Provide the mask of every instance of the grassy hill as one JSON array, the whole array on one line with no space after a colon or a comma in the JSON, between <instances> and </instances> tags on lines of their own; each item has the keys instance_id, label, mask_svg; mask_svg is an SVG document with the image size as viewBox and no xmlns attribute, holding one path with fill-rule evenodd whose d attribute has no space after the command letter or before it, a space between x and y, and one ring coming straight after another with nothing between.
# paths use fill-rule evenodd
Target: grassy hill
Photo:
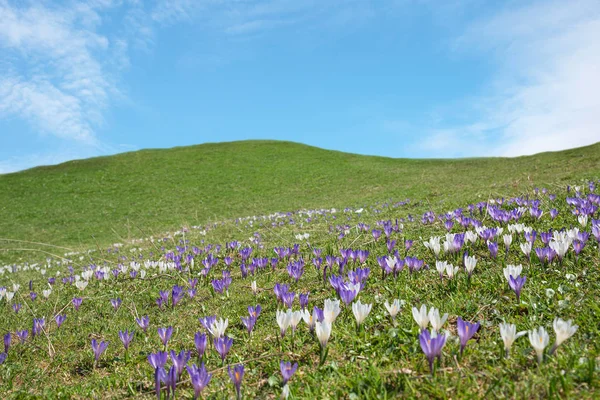
<instances>
[{"instance_id":1,"label":"grassy hill","mask_svg":"<svg viewBox=\"0 0 600 400\"><path fill-rule=\"evenodd\" d=\"M357 155L321 149L296 143L272 141L241 141L157 150L147 150L75 161L0 176L0 237L74 247L106 244L131 238L146 236L179 226L202 224L225 218L305 208L354 206L389 199L402 200L408 198L419 200L427 198L431 206L454 205L473 197L518 192L532 185L547 185L600 175L600 144L571 150L514 158L481 158L450 160L397 159Z\"/></svg>"}]
</instances>

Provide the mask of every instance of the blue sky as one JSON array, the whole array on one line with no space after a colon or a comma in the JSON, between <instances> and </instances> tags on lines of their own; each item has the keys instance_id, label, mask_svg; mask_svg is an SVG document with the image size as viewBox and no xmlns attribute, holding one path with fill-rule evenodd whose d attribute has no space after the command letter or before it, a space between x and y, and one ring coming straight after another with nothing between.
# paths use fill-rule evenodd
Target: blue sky
<instances>
[{"instance_id":1,"label":"blue sky","mask_svg":"<svg viewBox=\"0 0 600 400\"><path fill-rule=\"evenodd\" d=\"M68 160L140 149L248 139L290 140L342 151L397 157L513 156L585 145L600 141L600 3L596 0L567 1L306 0L255 1L249 0L168 0L16 1L0 0L0 173Z\"/></svg>"}]
</instances>

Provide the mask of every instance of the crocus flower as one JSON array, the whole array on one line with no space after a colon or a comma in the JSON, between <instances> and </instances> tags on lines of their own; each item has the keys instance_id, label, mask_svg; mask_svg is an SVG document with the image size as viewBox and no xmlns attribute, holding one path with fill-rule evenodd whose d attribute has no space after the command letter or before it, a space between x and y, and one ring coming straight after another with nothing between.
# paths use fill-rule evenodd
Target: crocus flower
<instances>
[{"instance_id":1,"label":"crocus flower","mask_svg":"<svg viewBox=\"0 0 600 400\"><path fill-rule=\"evenodd\" d=\"M12 337L10 332L9 332L5 334L3 338L4 344L4 353L8 353L9 347L10 349L11 341Z\"/></svg>"},{"instance_id":2,"label":"crocus flower","mask_svg":"<svg viewBox=\"0 0 600 400\"><path fill-rule=\"evenodd\" d=\"M341 311L340 306L340 301L336 300L326 299L324 303L323 316L324 314L324 320L331 324L333 323Z\"/></svg>"},{"instance_id":3,"label":"crocus flower","mask_svg":"<svg viewBox=\"0 0 600 400\"><path fill-rule=\"evenodd\" d=\"M177 374L178 378L182 373L190 358L191 353L189 351L181 350L179 354L175 353L175 351L171 350L170 352L170 356L174 366L176 367Z\"/></svg>"},{"instance_id":4,"label":"crocus flower","mask_svg":"<svg viewBox=\"0 0 600 400\"><path fill-rule=\"evenodd\" d=\"M549 343L549 336L547 332L544 327L540 327L536 330L529 331L529 339L531 344L535 351L537 356L538 364L541 364L543 360L543 353L545 349Z\"/></svg>"},{"instance_id":5,"label":"crocus flower","mask_svg":"<svg viewBox=\"0 0 600 400\"><path fill-rule=\"evenodd\" d=\"M221 357L223 363L233 343L233 339L226 336L222 336L220 337L216 337L213 342L214 346L216 350L219 354Z\"/></svg>"},{"instance_id":6,"label":"crocus flower","mask_svg":"<svg viewBox=\"0 0 600 400\"><path fill-rule=\"evenodd\" d=\"M13 303L12 306L13 311L16 313L18 313L20 310L22 306L21 303Z\"/></svg>"},{"instance_id":7,"label":"crocus flower","mask_svg":"<svg viewBox=\"0 0 600 400\"><path fill-rule=\"evenodd\" d=\"M19 339L21 343L24 343L26 340L28 336L29 332L28 330L18 330L17 329L16 334Z\"/></svg>"},{"instance_id":8,"label":"crocus flower","mask_svg":"<svg viewBox=\"0 0 600 400\"><path fill-rule=\"evenodd\" d=\"M282 339L285 335L285 331L286 332L291 323L292 313L290 309L288 312L277 310L276 313L276 320L280 328L280 332Z\"/></svg>"},{"instance_id":9,"label":"crocus flower","mask_svg":"<svg viewBox=\"0 0 600 400\"><path fill-rule=\"evenodd\" d=\"M129 332L127 329L124 331L119 331L118 336L119 334L119 338L123 344L125 350L128 350L130 344L134 336L134 331Z\"/></svg>"},{"instance_id":10,"label":"crocus flower","mask_svg":"<svg viewBox=\"0 0 600 400\"><path fill-rule=\"evenodd\" d=\"M429 323L429 317L426 305L422 305L420 309L418 309L415 307L412 308L412 314L414 319L421 329L422 330L426 330Z\"/></svg>"},{"instance_id":11,"label":"crocus flower","mask_svg":"<svg viewBox=\"0 0 600 400\"><path fill-rule=\"evenodd\" d=\"M191 367L187 366L186 368L190 377L192 385L194 389L194 400L198 399L203 389L207 386L211 379L212 374L208 373L203 363L202 363L199 369L194 363Z\"/></svg>"},{"instance_id":12,"label":"crocus flower","mask_svg":"<svg viewBox=\"0 0 600 400\"><path fill-rule=\"evenodd\" d=\"M372 304L363 304L358 300L352 304L352 310L354 315L357 322L357 326L359 327L364 321L366 319L372 308Z\"/></svg>"},{"instance_id":13,"label":"crocus flower","mask_svg":"<svg viewBox=\"0 0 600 400\"><path fill-rule=\"evenodd\" d=\"M202 358L205 352L207 343L207 338L206 334L200 332L196 332L194 337L194 341L197 352L200 359Z\"/></svg>"},{"instance_id":14,"label":"crocus flower","mask_svg":"<svg viewBox=\"0 0 600 400\"><path fill-rule=\"evenodd\" d=\"M175 394L177 379L178 378L177 369L174 364L163 377L161 377L165 384L167 392L167 399L169 399L171 395L174 400L175 398Z\"/></svg>"},{"instance_id":15,"label":"crocus flower","mask_svg":"<svg viewBox=\"0 0 600 400\"><path fill-rule=\"evenodd\" d=\"M158 400L160 400L160 382L165 378L165 374L163 368L167 361L168 353L160 351L155 354L151 354L148 356L148 360L151 365L155 370L155 390Z\"/></svg>"},{"instance_id":16,"label":"crocus flower","mask_svg":"<svg viewBox=\"0 0 600 400\"><path fill-rule=\"evenodd\" d=\"M468 275L469 279L470 278L475 268L477 263L477 259L473 256L466 256L464 259L465 270L467 271Z\"/></svg>"},{"instance_id":17,"label":"crocus flower","mask_svg":"<svg viewBox=\"0 0 600 400\"><path fill-rule=\"evenodd\" d=\"M137 323L144 332L145 333L146 333L149 326L149 318L148 316L144 316L140 318L135 318L136 323Z\"/></svg>"},{"instance_id":18,"label":"crocus flower","mask_svg":"<svg viewBox=\"0 0 600 400\"><path fill-rule=\"evenodd\" d=\"M236 364L232 370L230 365L228 368L228 372L229 376L235 387L236 395L238 400L242 398L241 393L241 383L243 378L244 372L244 364Z\"/></svg>"},{"instance_id":19,"label":"crocus flower","mask_svg":"<svg viewBox=\"0 0 600 400\"><path fill-rule=\"evenodd\" d=\"M385 301L384 305L388 312L393 321L394 320L401 309L401 301L398 299L394 299L391 305L389 304L387 300Z\"/></svg>"},{"instance_id":20,"label":"crocus flower","mask_svg":"<svg viewBox=\"0 0 600 400\"><path fill-rule=\"evenodd\" d=\"M172 326L170 326L166 328L158 328L157 330L159 337L161 340L164 346L166 347L168 342L171 337L172 336L173 330Z\"/></svg>"},{"instance_id":21,"label":"crocus flower","mask_svg":"<svg viewBox=\"0 0 600 400\"><path fill-rule=\"evenodd\" d=\"M78 311L82 303L83 299L79 297L77 297L72 299L72 303L76 311Z\"/></svg>"},{"instance_id":22,"label":"crocus flower","mask_svg":"<svg viewBox=\"0 0 600 400\"><path fill-rule=\"evenodd\" d=\"M44 328L45 324L45 317L37 319L35 318L33 319L33 323L32 336L34 337L42 332Z\"/></svg>"},{"instance_id":23,"label":"crocus flower","mask_svg":"<svg viewBox=\"0 0 600 400\"><path fill-rule=\"evenodd\" d=\"M254 295L256 295L258 291L258 289L256 281L254 281L256 280L252 281L251 285L251 289Z\"/></svg>"},{"instance_id":24,"label":"crocus flower","mask_svg":"<svg viewBox=\"0 0 600 400\"><path fill-rule=\"evenodd\" d=\"M228 327L228 319L223 320L221 317L219 320L215 320L209 329L210 334L215 338L223 336L227 327Z\"/></svg>"},{"instance_id":25,"label":"crocus flower","mask_svg":"<svg viewBox=\"0 0 600 400\"><path fill-rule=\"evenodd\" d=\"M246 328L249 335L251 334L253 329L256 322L256 318L251 315L247 317L241 317L241 320L244 325Z\"/></svg>"},{"instance_id":26,"label":"crocus flower","mask_svg":"<svg viewBox=\"0 0 600 400\"><path fill-rule=\"evenodd\" d=\"M522 288L526 281L526 277L517 276L516 278L511 275L509 278L509 285L511 289L515 292L517 298L517 302L520 302L520 296Z\"/></svg>"},{"instance_id":27,"label":"crocus flower","mask_svg":"<svg viewBox=\"0 0 600 400\"><path fill-rule=\"evenodd\" d=\"M434 332L439 332L446 321L448 317L448 313L446 313L442 316L440 318L440 314L438 309L433 307L428 311L429 322L431 323Z\"/></svg>"},{"instance_id":28,"label":"crocus flower","mask_svg":"<svg viewBox=\"0 0 600 400\"><path fill-rule=\"evenodd\" d=\"M296 371L298 367L298 363L291 364L291 362L284 362L282 359L280 362L280 369L283 379L283 385L286 385L289 380L293 375Z\"/></svg>"},{"instance_id":29,"label":"crocus flower","mask_svg":"<svg viewBox=\"0 0 600 400\"><path fill-rule=\"evenodd\" d=\"M460 317L458 317L457 322L457 327L458 335L460 339L461 346L460 347L460 354L462 355L463 351L466 346L467 342L473 337L480 327L480 323L472 323L465 321Z\"/></svg>"},{"instance_id":30,"label":"crocus flower","mask_svg":"<svg viewBox=\"0 0 600 400\"><path fill-rule=\"evenodd\" d=\"M123 301L119 298L115 298L117 299L111 299L111 304L113 307L115 311L119 308L122 302Z\"/></svg>"},{"instance_id":31,"label":"crocus flower","mask_svg":"<svg viewBox=\"0 0 600 400\"><path fill-rule=\"evenodd\" d=\"M306 309L308 305L309 297L310 292L309 292L305 294L299 294L299 300L301 309Z\"/></svg>"},{"instance_id":32,"label":"crocus flower","mask_svg":"<svg viewBox=\"0 0 600 400\"><path fill-rule=\"evenodd\" d=\"M517 332L516 329L516 325L512 324L504 323L499 324L500 329L500 333L504 343L505 355L507 357L509 356L509 352L511 347L515 340L524 335L527 334L527 331Z\"/></svg>"},{"instance_id":33,"label":"crocus flower","mask_svg":"<svg viewBox=\"0 0 600 400\"><path fill-rule=\"evenodd\" d=\"M436 357L441 357L442 351L447 339L445 334L437 335L432 335L427 329L423 329L419 335L419 340L422 351L424 352L428 361L431 372L433 376L434 370L434 362Z\"/></svg>"},{"instance_id":34,"label":"crocus flower","mask_svg":"<svg viewBox=\"0 0 600 400\"><path fill-rule=\"evenodd\" d=\"M96 364L97 363L102 353L106 350L108 346L108 342L102 341L98 342L95 338L91 340L91 344L94 354Z\"/></svg>"},{"instance_id":35,"label":"crocus flower","mask_svg":"<svg viewBox=\"0 0 600 400\"><path fill-rule=\"evenodd\" d=\"M555 352L558 347L566 340L575 334L579 326L572 324L572 320L565 321L557 317L553 322L553 327L555 331L556 335L556 340L554 344L549 353L551 355Z\"/></svg>"},{"instance_id":36,"label":"crocus flower","mask_svg":"<svg viewBox=\"0 0 600 400\"><path fill-rule=\"evenodd\" d=\"M66 315L56 315L55 317L55 321L57 325L58 328L60 328L60 327L66 319Z\"/></svg>"},{"instance_id":37,"label":"crocus flower","mask_svg":"<svg viewBox=\"0 0 600 400\"><path fill-rule=\"evenodd\" d=\"M0 353L0 365L1 365L6 361L7 357L7 353Z\"/></svg>"}]
</instances>

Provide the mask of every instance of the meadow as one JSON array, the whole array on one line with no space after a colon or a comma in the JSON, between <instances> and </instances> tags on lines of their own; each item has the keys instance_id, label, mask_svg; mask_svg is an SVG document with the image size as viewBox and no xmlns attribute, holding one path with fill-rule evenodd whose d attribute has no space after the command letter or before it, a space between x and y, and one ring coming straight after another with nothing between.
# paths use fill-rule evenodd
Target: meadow
<instances>
[{"instance_id":1,"label":"meadow","mask_svg":"<svg viewBox=\"0 0 600 400\"><path fill-rule=\"evenodd\" d=\"M600 146L512 159L434 160L397 160L351 155L286 143L246 142L136 153L69 163L1 176L3 249L0 271L0 333L5 338L0 359L0 392L3 398L383 398L595 398L599 397L600 261Z\"/></svg>"}]
</instances>

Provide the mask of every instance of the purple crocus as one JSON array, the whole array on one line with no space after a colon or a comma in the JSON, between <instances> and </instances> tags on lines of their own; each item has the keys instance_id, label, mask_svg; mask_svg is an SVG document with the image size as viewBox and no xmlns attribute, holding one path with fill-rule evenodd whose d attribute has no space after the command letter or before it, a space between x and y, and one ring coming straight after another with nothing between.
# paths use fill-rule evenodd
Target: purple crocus
<instances>
[{"instance_id":1,"label":"purple crocus","mask_svg":"<svg viewBox=\"0 0 600 400\"><path fill-rule=\"evenodd\" d=\"M251 315L247 317L241 317L241 320L247 330L249 335L250 335L253 329L256 322L256 317L255 317Z\"/></svg>"},{"instance_id":2,"label":"purple crocus","mask_svg":"<svg viewBox=\"0 0 600 400\"><path fill-rule=\"evenodd\" d=\"M21 343L24 343L26 340L29 334L29 332L26 328L25 330L18 330L17 329L16 334L19 339Z\"/></svg>"},{"instance_id":3,"label":"purple crocus","mask_svg":"<svg viewBox=\"0 0 600 400\"><path fill-rule=\"evenodd\" d=\"M160 339L165 347L166 348L168 342L172 335L173 331L173 330L172 326L170 326L166 328L158 328L157 331Z\"/></svg>"},{"instance_id":4,"label":"purple crocus","mask_svg":"<svg viewBox=\"0 0 600 400\"><path fill-rule=\"evenodd\" d=\"M16 313L18 313L20 310L22 306L21 303L13 303L12 306L13 311Z\"/></svg>"},{"instance_id":5,"label":"purple crocus","mask_svg":"<svg viewBox=\"0 0 600 400\"><path fill-rule=\"evenodd\" d=\"M165 375L163 368L167 361L167 352L158 351L160 352L151 354L148 356L148 360L151 365L155 370L155 391L157 395L158 400L160 400L160 385L161 379L164 379Z\"/></svg>"},{"instance_id":6,"label":"purple crocus","mask_svg":"<svg viewBox=\"0 0 600 400\"><path fill-rule=\"evenodd\" d=\"M66 319L66 315L57 315L56 314L55 319L58 329L63 324Z\"/></svg>"},{"instance_id":7,"label":"purple crocus","mask_svg":"<svg viewBox=\"0 0 600 400\"><path fill-rule=\"evenodd\" d=\"M222 337L215 338L213 342L215 349L219 354L221 357L223 363L233 343L233 339L226 336L220 336Z\"/></svg>"},{"instance_id":8,"label":"purple crocus","mask_svg":"<svg viewBox=\"0 0 600 400\"><path fill-rule=\"evenodd\" d=\"M43 332L45 325L45 318L43 317L38 319L34 318L33 320L33 324L32 335L34 337L42 332Z\"/></svg>"},{"instance_id":9,"label":"purple crocus","mask_svg":"<svg viewBox=\"0 0 600 400\"><path fill-rule=\"evenodd\" d=\"M95 361L95 363L97 363L102 353L106 350L108 346L108 342L102 341L98 342L96 339L92 339L91 342L92 349L94 353Z\"/></svg>"},{"instance_id":10,"label":"purple crocus","mask_svg":"<svg viewBox=\"0 0 600 400\"><path fill-rule=\"evenodd\" d=\"M111 299L110 301L115 311L119 308L122 302L123 301L119 298L114 298L116 299Z\"/></svg>"},{"instance_id":11,"label":"purple crocus","mask_svg":"<svg viewBox=\"0 0 600 400\"><path fill-rule=\"evenodd\" d=\"M178 374L175 365L173 365L164 376L160 377L164 382L166 386L167 392L167 397L165 398L169 399L171 395L174 400L175 398L175 392Z\"/></svg>"},{"instance_id":12,"label":"purple crocus","mask_svg":"<svg viewBox=\"0 0 600 400\"><path fill-rule=\"evenodd\" d=\"M5 334L3 338L4 342L4 353L8 353L9 347L10 349L11 341L12 337L10 332L9 332Z\"/></svg>"},{"instance_id":13,"label":"purple crocus","mask_svg":"<svg viewBox=\"0 0 600 400\"><path fill-rule=\"evenodd\" d=\"M119 331L118 335L126 351L127 351L132 340L134 336L134 331L129 332L127 329L124 331Z\"/></svg>"},{"instance_id":14,"label":"purple crocus","mask_svg":"<svg viewBox=\"0 0 600 400\"><path fill-rule=\"evenodd\" d=\"M173 308L183 299L185 292L184 294L183 288L177 285L174 285L172 289L172 293L171 298L172 296L172 306Z\"/></svg>"},{"instance_id":15,"label":"purple crocus","mask_svg":"<svg viewBox=\"0 0 600 400\"><path fill-rule=\"evenodd\" d=\"M140 318L135 318L135 320L139 327L146 333L149 326L149 317L147 316L143 316Z\"/></svg>"},{"instance_id":16,"label":"purple crocus","mask_svg":"<svg viewBox=\"0 0 600 400\"><path fill-rule=\"evenodd\" d=\"M197 332L194 337L194 341L198 356L201 360L205 352L207 343L207 335L203 333L199 332Z\"/></svg>"},{"instance_id":17,"label":"purple crocus","mask_svg":"<svg viewBox=\"0 0 600 400\"><path fill-rule=\"evenodd\" d=\"M298 363L291 364L291 362L284 362L282 359L280 362L280 369L283 379L283 385L286 385L289 380L293 375L296 371L298 367Z\"/></svg>"},{"instance_id":18,"label":"purple crocus","mask_svg":"<svg viewBox=\"0 0 600 400\"><path fill-rule=\"evenodd\" d=\"M7 353L1 353L0 356L0 365L1 365L5 362L7 357Z\"/></svg>"},{"instance_id":19,"label":"purple crocus","mask_svg":"<svg viewBox=\"0 0 600 400\"><path fill-rule=\"evenodd\" d=\"M175 351L171 350L170 352L170 356L174 366L176 367L177 374L178 378L182 373L188 362L190 358L191 354L189 351L181 350L179 354L175 353Z\"/></svg>"},{"instance_id":20,"label":"purple crocus","mask_svg":"<svg viewBox=\"0 0 600 400\"><path fill-rule=\"evenodd\" d=\"M301 309L306 309L308 306L308 304L310 292L304 294L303 293L299 294L299 301Z\"/></svg>"},{"instance_id":21,"label":"purple crocus","mask_svg":"<svg viewBox=\"0 0 600 400\"><path fill-rule=\"evenodd\" d=\"M517 297L517 302L520 302L520 296L522 288L526 281L526 277L524 276L517 276L516 278L511 275L509 277L509 282L508 282L510 287L515 293Z\"/></svg>"},{"instance_id":22,"label":"purple crocus","mask_svg":"<svg viewBox=\"0 0 600 400\"><path fill-rule=\"evenodd\" d=\"M497 256L498 250L498 246L497 242L493 242L489 241L487 243L488 249L492 258L496 258Z\"/></svg>"},{"instance_id":23,"label":"purple crocus","mask_svg":"<svg viewBox=\"0 0 600 400\"><path fill-rule=\"evenodd\" d=\"M211 379L212 374L208 373L203 363L202 363L199 368L194 364L190 367L191 366L186 367L191 380L192 385L194 389L194 400L198 399L203 389L207 386Z\"/></svg>"},{"instance_id":24,"label":"purple crocus","mask_svg":"<svg viewBox=\"0 0 600 400\"><path fill-rule=\"evenodd\" d=\"M464 349L468 341L473 337L480 327L480 323L472 323L465 321L460 317L458 317L457 322L457 327L458 335L460 339L461 346L460 347L460 354L462 355Z\"/></svg>"},{"instance_id":25,"label":"purple crocus","mask_svg":"<svg viewBox=\"0 0 600 400\"><path fill-rule=\"evenodd\" d=\"M244 364L236 364L232 370L230 365L228 368L228 372L229 376L235 387L236 391L236 395L238 400L242 399L241 392L241 383L243 378L244 372Z\"/></svg>"},{"instance_id":26,"label":"purple crocus","mask_svg":"<svg viewBox=\"0 0 600 400\"><path fill-rule=\"evenodd\" d=\"M208 316L200 318L199 319L200 322L206 330L210 333L212 325L215 323L216 319L216 315L211 315L213 316Z\"/></svg>"},{"instance_id":27,"label":"purple crocus","mask_svg":"<svg viewBox=\"0 0 600 400\"><path fill-rule=\"evenodd\" d=\"M83 299L78 297L72 299L72 303L76 311L80 310L79 309L82 304Z\"/></svg>"},{"instance_id":28,"label":"purple crocus","mask_svg":"<svg viewBox=\"0 0 600 400\"><path fill-rule=\"evenodd\" d=\"M419 340L421 348L425 355L428 361L431 374L434 375L434 362L436 357L441 358L442 350L446 342L447 338L445 334L439 334L433 337L427 329L423 329L419 335Z\"/></svg>"}]
</instances>

